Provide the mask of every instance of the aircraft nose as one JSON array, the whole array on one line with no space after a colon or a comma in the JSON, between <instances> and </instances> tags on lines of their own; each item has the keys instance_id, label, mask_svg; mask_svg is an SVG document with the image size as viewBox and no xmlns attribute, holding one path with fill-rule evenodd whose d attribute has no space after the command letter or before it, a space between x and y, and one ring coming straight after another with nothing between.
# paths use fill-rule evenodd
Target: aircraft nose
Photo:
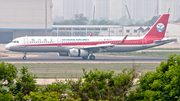
<instances>
[{"instance_id":1,"label":"aircraft nose","mask_svg":"<svg viewBox=\"0 0 180 101\"><path fill-rule=\"evenodd\" d=\"M10 49L10 45L8 44L5 46L6 50L9 50Z\"/></svg>"}]
</instances>

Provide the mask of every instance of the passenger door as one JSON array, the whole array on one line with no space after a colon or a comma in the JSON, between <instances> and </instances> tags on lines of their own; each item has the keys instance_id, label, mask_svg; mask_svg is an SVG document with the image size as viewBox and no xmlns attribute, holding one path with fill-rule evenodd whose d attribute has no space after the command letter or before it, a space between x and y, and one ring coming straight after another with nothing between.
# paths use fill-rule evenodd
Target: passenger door
<instances>
[{"instance_id":1,"label":"passenger door","mask_svg":"<svg viewBox=\"0 0 180 101\"><path fill-rule=\"evenodd\" d=\"M60 38L57 39L58 45L58 47L61 47L62 45L62 39Z\"/></svg>"},{"instance_id":2,"label":"passenger door","mask_svg":"<svg viewBox=\"0 0 180 101\"><path fill-rule=\"evenodd\" d=\"M24 47L27 47L28 45L28 38L24 38Z\"/></svg>"},{"instance_id":3,"label":"passenger door","mask_svg":"<svg viewBox=\"0 0 180 101\"><path fill-rule=\"evenodd\" d=\"M146 38L143 38L142 41L142 47L146 47L147 46L147 42Z\"/></svg>"}]
</instances>

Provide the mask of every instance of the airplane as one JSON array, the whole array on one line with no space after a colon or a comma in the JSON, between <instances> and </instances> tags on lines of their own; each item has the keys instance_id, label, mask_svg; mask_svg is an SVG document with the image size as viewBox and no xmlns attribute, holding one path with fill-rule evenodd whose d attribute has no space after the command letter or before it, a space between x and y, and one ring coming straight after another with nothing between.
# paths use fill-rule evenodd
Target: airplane
<instances>
[{"instance_id":1,"label":"airplane","mask_svg":"<svg viewBox=\"0 0 180 101\"><path fill-rule=\"evenodd\" d=\"M163 14L157 21L149 31L144 36L138 37L128 37L128 35L127 35L123 37L92 37L92 33L90 36L82 37L73 37L47 36L28 36L16 38L11 42L5 46L6 49L10 51L21 52L25 53L24 54L23 60L26 60L28 58L26 56L27 52L57 52L60 56L81 57L85 60L89 58L91 60L95 60L95 55L94 57L93 53L104 52L128 52L146 49L166 44L178 40L176 39L165 38L165 34L169 17L169 14Z\"/></svg>"}]
</instances>

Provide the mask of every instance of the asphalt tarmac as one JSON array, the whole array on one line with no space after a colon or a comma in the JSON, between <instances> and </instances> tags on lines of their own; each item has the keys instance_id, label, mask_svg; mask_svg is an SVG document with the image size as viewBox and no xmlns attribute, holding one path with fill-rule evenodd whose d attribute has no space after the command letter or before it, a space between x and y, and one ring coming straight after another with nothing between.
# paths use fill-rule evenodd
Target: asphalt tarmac
<instances>
[{"instance_id":1,"label":"asphalt tarmac","mask_svg":"<svg viewBox=\"0 0 180 101\"><path fill-rule=\"evenodd\" d=\"M57 53L28 53L28 55L38 55L35 57L28 57L27 55L27 60L23 60L22 58L24 57L15 57L11 58L7 57L0 57L0 60L3 61L11 63L159 63L164 60L167 60L167 58L160 58L144 57L126 57L112 56L100 55L96 55L95 54L96 58L95 60L84 60L80 57L70 57L58 56ZM13 54L21 54L19 53L13 52ZM21 56L23 54L22 52Z\"/></svg>"}]
</instances>

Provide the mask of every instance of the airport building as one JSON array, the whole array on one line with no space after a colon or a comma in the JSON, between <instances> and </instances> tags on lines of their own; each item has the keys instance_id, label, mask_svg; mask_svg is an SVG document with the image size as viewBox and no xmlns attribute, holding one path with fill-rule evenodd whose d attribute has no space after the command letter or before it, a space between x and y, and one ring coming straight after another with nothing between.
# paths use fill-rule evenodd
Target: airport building
<instances>
[{"instance_id":1,"label":"airport building","mask_svg":"<svg viewBox=\"0 0 180 101\"><path fill-rule=\"evenodd\" d=\"M12 39L23 36L37 36L46 35L45 33L45 29L46 25L45 22L47 21L47 35L51 35L52 27L52 0L47 0L47 20L44 20L46 19L45 12L46 8L45 3L46 0L0 0L0 39L0 43L7 43L11 41Z\"/></svg>"},{"instance_id":2,"label":"airport building","mask_svg":"<svg viewBox=\"0 0 180 101\"><path fill-rule=\"evenodd\" d=\"M109 36L114 37L119 36L123 36L127 35L133 37L139 37L144 35L150 30L152 26L127 26L109 25L52 25L53 30L52 33L53 36L85 36L89 36L92 32L93 34L93 36L100 36L98 37ZM169 23L167 26L166 33L165 37L170 37L177 38L177 41L180 42L180 34L179 36L180 30L180 23Z\"/></svg>"},{"instance_id":3,"label":"airport building","mask_svg":"<svg viewBox=\"0 0 180 101\"><path fill-rule=\"evenodd\" d=\"M52 28L53 28L52 35L55 36L89 36L92 32L93 34L93 36L123 36L122 28L124 27L116 25L53 25Z\"/></svg>"}]
</instances>

